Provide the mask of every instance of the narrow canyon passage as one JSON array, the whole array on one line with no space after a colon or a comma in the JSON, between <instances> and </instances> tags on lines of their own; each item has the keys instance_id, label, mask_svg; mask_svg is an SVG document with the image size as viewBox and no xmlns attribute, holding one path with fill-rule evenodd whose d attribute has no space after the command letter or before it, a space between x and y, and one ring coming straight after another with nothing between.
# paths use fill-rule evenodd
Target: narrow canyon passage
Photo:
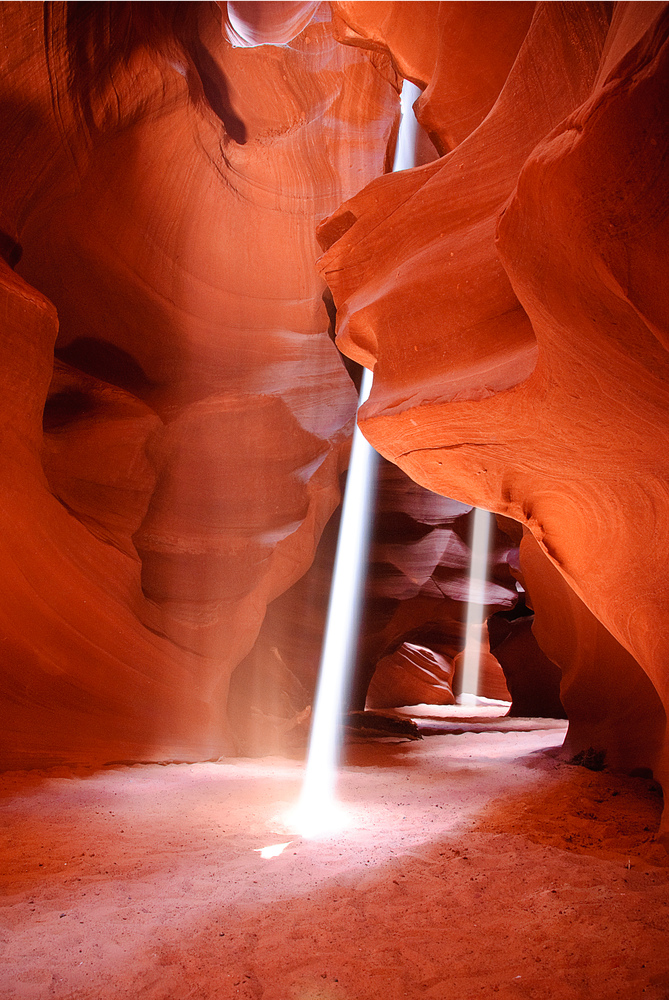
<instances>
[{"instance_id":1,"label":"narrow canyon passage","mask_svg":"<svg viewBox=\"0 0 669 1000\"><path fill-rule=\"evenodd\" d=\"M0 3L0 526L0 1000L488 1000L669 1000L669 810L660 811L669 785L669 280L669 2L288 2L25 3ZM365 580L355 601L358 640L343 708L349 727L338 789L351 823L329 839L301 839L282 819L298 798L316 691L345 485L355 425L379 456ZM491 512L485 587L470 586L473 558L476 511ZM411 718L424 740L362 736L384 711ZM414 86L415 158L400 162L409 85ZM373 372L373 390L355 418L361 371ZM478 682L469 676L469 651L480 664Z\"/></svg>"},{"instance_id":2,"label":"narrow canyon passage","mask_svg":"<svg viewBox=\"0 0 669 1000\"><path fill-rule=\"evenodd\" d=\"M66 768L6 774L2 777L2 868L8 889L2 908L2 1000L106 1000L111 998L289 1000L408 1000L488 997L643 997L664 1000L669 994L666 929L669 924L669 872L653 839L662 800L652 781L567 765L553 755L564 739L563 722L506 720L497 730L431 736L418 743L354 743L347 747L339 788L351 821L345 833L319 842L292 838L283 831L280 816L298 794L303 762L287 758L236 759L217 763L117 766L96 771ZM258 849L288 841L282 855L264 860Z\"/></svg>"}]
</instances>

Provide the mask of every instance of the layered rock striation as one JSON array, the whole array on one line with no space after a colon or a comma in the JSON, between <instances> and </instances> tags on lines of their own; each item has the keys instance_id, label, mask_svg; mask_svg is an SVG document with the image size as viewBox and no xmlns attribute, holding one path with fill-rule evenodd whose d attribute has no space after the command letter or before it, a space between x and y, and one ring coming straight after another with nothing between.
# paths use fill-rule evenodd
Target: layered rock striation
<instances>
[{"instance_id":1,"label":"layered rock striation","mask_svg":"<svg viewBox=\"0 0 669 1000\"><path fill-rule=\"evenodd\" d=\"M374 509L356 655L348 690L348 706L352 711L420 703L452 704L459 693L468 608L473 513L470 506L425 490L394 465L381 459L376 468ZM339 522L335 515L324 530L314 562L303 577L270 604L254 648L233 673L229 714L239 745L249 752L264 752L300 737L287 725L303 726L305 710L313 703L322 647ZM491 531L488 579L482 593L481 619L505 611L513 614L519 595L508 563L517 561L517 544L501 529ZM479 691L484 697L510 698L499 663L489 653L485 628L480 638L483 648Z\"/></svg>"},{"instance_id":2,"label":"layered rock striation","mask_svg":"<svg viewBox=\"0 0 669 1000\"><path fill-rule=\"evenodd\" d=\"M260 712L282 733L311 699L336 524L328 521L338 503L355 408L356 390L328 331L336 309L337 343L349 358L374 369L374 387L360 419L364 434L393 465L385 465L353 702L361 708L377 663L386 662L371 697L383 702L430 690L447 702L461 643L468 535L459 521L474 504L524 525L517 574L535 621L515 614L508 541L499 534L489 599L491 649L499 651L517 712L553 704L557 668L570 724L566 754L598 753L617 766L650 768L666 782L669 612L664 566L669 528L667 477L668 347L666 282L669 14L665 3L232 3L3 4L0 13L2 75L0 236L3 368L0 573L1 699L6 708L0 765L21 767L58 761L203 759L238 747L226 710L230 675L239 716L253 705L247 678L256 678ZM416 169L389 176L402 78L421 87L416 113L435 150Z\"/></svg>"},{"instance_id":3,"label":"layered rock striation","mask_svg":"<svg viewBox=\"0 0 669 1000\"><path fill-rule=\"evenodd\" d=\"M269 602L307 571L326 522L337 505L356 403L356 392L329 335L323 283L314 269L316 223L383 170L398 115L397 78L389 59L346 47L335 40L326 6L289 46L246 50L227 40L223 15L214 4L6 4L0 10L2 76L0 225L9 266L3 270L3 529L0 615L3 655L0 693L9 705L0 758L5 767L59 760L202 759L232 748L225 711L229 674L252 647Z\"/></svg>"},{"instance_id":4,"label":"layered rock striation","mask_svg":"<svg viewBox=\"0 0 669 1000\"><path fill-rule=\"evenodd\" d=\"M451 70L459 75L457 106L440 96L439 58L417 62L405 5L397 4L390 20L372 4L337 4L340 16L350 29L347 40L392 53L393 62L424 88L417 109L446 154L434 163L376 181L342 207L320 229L326 252L320 263L338 309L338 342L342 350L375 370L374 386L360 423L373 445L425 486L521 521L534 539L531 578L553 577L569 592L571 637L549 642L543 599L534 631L556 663L569 663L562 690L576 736L636 765L640 755L661 779L667 776L667 746L663 739L669 682L666 668L669 614L664 558L669 520L667 481L667 307L662 258L668 217L667 92L669 14L665 4L542 3L491 5L510 28L501 34L496 76L486 73L488 112L476 122L473 81L479 77L478 59ZM597 713L575 710L571 691L597 687L606 643L615 710L608 728ZM437 23L459 16L466 39L484 5L422 5ZM638 707L629 715L620 704L632 689ZM479 63L492 66L483 40ZM533 572L543 558L546 572Z\"/></svg>"}]
</instances>

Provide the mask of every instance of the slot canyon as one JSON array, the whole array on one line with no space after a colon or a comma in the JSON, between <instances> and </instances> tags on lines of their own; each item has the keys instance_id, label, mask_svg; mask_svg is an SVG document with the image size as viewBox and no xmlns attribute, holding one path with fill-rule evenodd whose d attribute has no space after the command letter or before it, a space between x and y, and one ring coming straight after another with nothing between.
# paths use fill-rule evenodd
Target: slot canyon
<instances>
[{"instance_id":1,"label":"slot canyon","mask_svg":"<svg viewBox=\"0 0 669 1000\"><path fill-rule=\"evenodd\" d=\"M669 4L661 2L135 2L7 2L0 3L0 315L1 319L0 748L1 820L0 1000L488 1000L669 1000L669 757L669 273ZM378 454L357 640L346 696L338 787L345 825L319 838L299 835L287 819L304 775L346 478L355 424ZM475 603L479 624L467 630L475 509L491 512L488 569ZM405 91L417 87L413 168L393 170ZM478 688L466 688L465 649L479 660ZM370 397L357 409L363 368L374 372Z\"/></svg>"}]
</instances>

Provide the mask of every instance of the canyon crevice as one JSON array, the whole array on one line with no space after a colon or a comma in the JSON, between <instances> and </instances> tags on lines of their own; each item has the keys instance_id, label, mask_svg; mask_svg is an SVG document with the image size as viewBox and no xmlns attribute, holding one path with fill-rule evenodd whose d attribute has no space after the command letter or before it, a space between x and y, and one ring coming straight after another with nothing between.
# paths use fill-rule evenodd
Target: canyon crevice
<instances>
[{"instance_id":1,"label":"canyon crevice","mask_svg":"<svg viewBox=\"0 0 669 1000\"><path fill-rule=\"evenodd\" d=\"M355 415L357 364L374 368L374 385L358 423L384 458L351 707L393 707L411 696L450 704L462 650L471 507L499 514L486 599L483 694L513 699L513 714L568 714L565 756L601 752L612 766L669 780L666 713L669 702L669 599L664 562L669 539L666 242L669 209L667 105L669 16L663 3L2 4L1 164L3 533L0 539L0 698L6 707L0 753L3 768L120 761L200 760L275 746L312 702L341 492ZM392 175L402 79L419 86L419 166Z\"/></svg>"}]
</instances>

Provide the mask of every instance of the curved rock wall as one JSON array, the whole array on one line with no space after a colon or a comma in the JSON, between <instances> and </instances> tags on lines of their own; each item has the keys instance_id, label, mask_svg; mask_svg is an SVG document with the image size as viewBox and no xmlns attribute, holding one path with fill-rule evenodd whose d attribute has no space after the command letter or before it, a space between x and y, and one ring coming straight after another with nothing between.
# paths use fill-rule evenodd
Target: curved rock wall
<instances>
[{"instance_id":1,"label":"curved rock wall","mask_svg":"<svg viewBox=\"0 0 669 1000\"><path fill-rule=\"evenodd\" d=\"M270 617L256 649L288 701L277 719L299 717L310 674L294 670L268 637L309 608L315 622L322 604L305 575L339 495L356 394L327 332L331 293L342 351L376 372L360 424L374 445L419 484L524 523L521 563L541 648L563 671L561 696L570 718L567 753L605 750L615 764L667 773L669 601L664 568L668 529L666 228L669 211L667 106L669 14L665 3L363 3L197 4L3 4L0 11L2 77L0 235L3 332L3 503L0 697L8 707L0 763L16 767L61 760L202 759L232 747L225 706L230 674L252 649L270 601ZM376 596L386 610L364 634L370 665L401 644L420 645L418 632L458 598L421 592L445 578L426 541L447 527L403 512L428 529L416 539L378 538ZM397 127L400 78L419 84L418 117L442 156L410 171L386 177ZM316 224L319 229L325 286L314 271ZM363 666L358 702L370 676Z\"/></svg>"},{"instance_id":2,"label":"curved rock wall","mask_svg":"<svg viewBox=\"0 0 669 1000\"><path fill-rule=\"evenodd\" d=\"M357 712L367 707L388 707L422 702L449 704L459 689L462 654L465 642L473 517L471 507L421 488L394 464L380 460L377 467L373 521L355 664L348 694L349 707ZM229 714L238 744L247 751L260 752L280 748L294 739L293 727L307 722L302 713L313 702L324 635L332 569L338 534L338 519L335 514L324 531L314 562L304 576L270 605L254 648L233 673ZM483 617L515 607L518 595L508 562L517 556L517 546L502 530L492 530L489 558L489 577L484 592ZM509 698L503 673L495 658L484 652L478 693L487 697ZM483 645L487 652L487 635L482 635Z\"/></svg>"},{"instance_id":3,"label":"curved rock wall","mask_svg":"<svg viewBox=\"0 0 669 1000\"><path fill-rule=\"evenodd\" d=\"M330 338L322 284L315 270L315 224L384 169L398 116L397 78L388 58L344 47L335 40L326 5L290 46L247 50L230 45L221 13L214 4L5 4L0 10L2 76L0 228L6 253L18 272L3 271L3 403L5 508L0 605L3 663L0 693L11 705L0 761L14 766L50 761L214 757L230 747L225 708L229 674L253 645L268 602L296 581L310 565L322 529L336 506L356 402L355 389Z\"/></svg>"},{"instance_id":4,"label":"curved rock wall","mask_svg":"<svg viewBox=\"0 0 669 1000\"><path fill-rule=\"evenodd\" d=\"M417 481L441 493L508 515L525 524L551 566L599 625L585 627L581 611L570 616L584 649L572 663L564 690L572 714L571 690L597 683L600 641L593 634L601 627L620 653L611 659L622 690L631 684L645 712L656 719L655 693L666 709L668 701L669 594L664 566L669 522L667 479L667 305L664 252L669 214L667 95L669 13L665 4L539 3L518 43L519 19L532 5L510 5L506 13L515 32L496 100L482 122L457 115L468 127L457 133L452 111L437 99L436 56L418 66L403 4L392 5L398 16L389 20L374 5L336 4L352 42L388 49L395 64L426 88L417 107L450 152L432 164L375 181L321 226L322 268L338 308L338 342L344 352L375 369L374 386L360 424L373 445ZM427 17L449 17L458 6L466 38L481 5L425 5ZM661 779L667 777L667 744L652 738L641 755ZM616 736L613 757L638 762L640 747L632 729ZM604 739L600 723L580 712L577 742ZM566 661L549 641L538 611L536 629L558 663ZM462 66L463 88L478 69ZM640 669L649 682L631 681ZM364 6L366 21L355 15Z\"/></svg>"},{"instance_id":5,"label":"curved rock wall","mask_svg":"<svg viewBox=\"0 0 669 1000\"><path fill-rule=\"evenodd\" d=\"M351 696L353 709L363 709L371 679L375 677L373 702L404 704L410 686L408 677L401 686L396 677L382 696L381 678L375 674L379 662L394 654L405 643L423 645L443 659L440 669L450 668L456 693L460 693L461 653L464 648L470 573L473 518L470 506L423 489L392 464L382 459L379 463L375 514L360 634L357 665ZM513 542L492 526L487 579L483 594L482 618L515 605L518 595L507 561ZM499 665L490 659L490 673L498 673L497 681L481 672L479 693L488 697L508 696ZM435 701L442 700L443 677L436 668ZM416 701L426 701L425 677L416 692ZM391 667L394 677L398 667L397 661ZM400 660L408 665L408 660L400 655ZM488 637L482 636L484 648Z\"/></svg>"}]
</instances>

